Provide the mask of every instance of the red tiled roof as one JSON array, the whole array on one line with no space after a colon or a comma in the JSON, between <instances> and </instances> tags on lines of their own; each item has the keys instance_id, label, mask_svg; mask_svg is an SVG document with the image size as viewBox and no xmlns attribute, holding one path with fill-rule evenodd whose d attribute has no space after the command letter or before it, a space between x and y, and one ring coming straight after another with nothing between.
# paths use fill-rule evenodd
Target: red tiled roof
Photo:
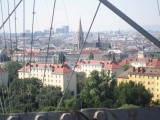
<instances>
[{"instance_id":1,"label":"red tiled roof","mask_svg":"<svg viewBox=\"0 0 160 120\"><path fill-rule=\"evenodd\" d=\"M121 67L117 64L113 62L109 61L108 62L104 62L104 69L117 69Z\"/></svg>"},{"instance_id":2,"label":"red tiled roof","mask_svg":"<svg viewBox=\"0 0 160 120\"><path fill-rule=\"evenodd\" d=\"M101 54L101 52L97 50L84 50L86 51L82 51L81 54L91 54L89 53L97 54Z\"/></svg>"},{"instance_id":3,"label":"red tiled roof","mask_svg":"<svg viewBox=\"0 0 160 120\"><path fill-rule=\"evenodd\" d=\"M123 66L124 65L132 63L130 62L136 59L134 58L126 58L122 60L119 64L119 65Z\"/></svg>"},{"instance_id":4,"label":"red tiled roof","mask_svg":"<svg viewBox=\"0 0 160 120\"><path fill-rule=\"evenodd\" d=\"M105 61L91 60L82 60L78 61L76 65L79 66L83 65L81 64L87 64L85 63L95 65L95 64L99 65L97 64L102 64L104 69L117 69L121 67L117 64L111 61Z\"/></svg>"},{"instance_id":5,"label":"red tiled roof","mask_svg":"<svg viewBox=\"0 0 160 120\"><path fill-rule=\"evenodd\" d=\"M45 67L45 64L39 64L33 63L35 64L31 64L31 67L42 67L51 68L52 70L52 72L57 73L65 73L72 72L72 69L67 66L66 64L64 65L51 64L47 64ZM18 71L28 71L30 67L30 66L28 63L27 65L23 67Z\"/></svg>"},{"instance_id":6,"label":"red tiled roof","mask_svg":"<svg viewBox=\"0 0 160 120\"><path fill-rule=\"evenodd\" d=\"M159 75L160 77L160 69L158 68L149 68L145 67L145 68L140 67L136 69L136 68L133 67L129 69L129 73L132 74L137 74L150 75Z\"/></svg>"},{"instance_id":7,"label":"red tiled roof","mask_svg":"<svg viewBox=\"0 0 160 120\"><path fill-rule=\"evenodd\" d=\"M149 59L147 62L147 66L160 67L160 59Z\"/></svg>"}]
</instances>

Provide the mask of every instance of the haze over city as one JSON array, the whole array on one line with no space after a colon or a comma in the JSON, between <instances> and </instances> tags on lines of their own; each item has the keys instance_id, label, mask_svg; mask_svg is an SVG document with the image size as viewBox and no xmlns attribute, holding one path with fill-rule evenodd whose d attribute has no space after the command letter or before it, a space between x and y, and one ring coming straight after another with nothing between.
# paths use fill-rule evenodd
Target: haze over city
<instances>
[{"instance_id":1,"label":"haze over city","mask_svg":"<svg viewBox=\"0 0 160 120\"><path fill-rule=\"evenodd\" d=\"M54 28L61 27L64 25L70 26L70 31L77 31L78 29L78 25L80 17L81 18L84 32L85 31L89 30L88 29L95 12L99 2L98 0L58 0L57 3L55 11L55 15L53 24ZM117 7L123 12L139 24L139 25L144 26L160 25L160 17L158 12L157 1L155 0L131 0L133 1L127 0L108 0ZM127 30L131 30L132 28L120 18L102 4L101 3L100 9L97 15L96 19L92 28L92 31L96 31L95 32L99 31L120 30L118 29ZM52 0L37 0L39 1L35 1L35 20L34 31L38 31L50 28L51 16L54 1ZM25 13L26 21L26 30L31 30L32 24L32 22L33 0L26 0L26 15ZM22 25L23 27L23 3L21 3L19 7L18 7L16 11L17 15L17 29L18 33L23 31ZM3 22L7 17L8 15L7 0L2 2L3 14ZM10 1L10 13L12 9L13 11L14 5L14 1ZM13 14L10 22L14 23L15 19ZM8 31L8 24L5 25L5 30ZM0 23L2 23L2 17L0 14ZM14 25L13 23L12 26L12 30L14 33ZM20 0L15 0L17 5L18 1Z\"/></svg>"},{"instance_id":2,"label":"haze over city","mask_svg":"<svg viewBox=\"0 0 160 120\"><path fill-rule=\"evenodd\" d=\"M160 13L159 0L109 0L111 3L107 0L0 0L0 25L3 24L0 28L0 120L78 120L154 120L159 120L160 116L159 112L160 110ZM10 14L19 1L20 4L17 9ZM102 2L100 9L97 9L99 1ZM8 15L12 15L10 19L6 19ZM94 25L90 26L93 19ZM93 18L96 11L96 18ZM91 31L87 32L90 27ZM126 22L121 19L122 17Z\"/></svg>"}]
</instances>

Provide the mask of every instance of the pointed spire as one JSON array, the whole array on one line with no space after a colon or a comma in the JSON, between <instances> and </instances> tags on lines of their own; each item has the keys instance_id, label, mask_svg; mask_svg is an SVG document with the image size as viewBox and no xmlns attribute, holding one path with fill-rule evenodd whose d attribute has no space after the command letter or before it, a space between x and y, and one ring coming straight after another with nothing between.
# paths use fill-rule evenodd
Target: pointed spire
<instances>
[{"instance_id":1,"label":"pointed spire","mask_svg":"<svg viewBox=\"0 0 160 120\"><path fill-rule=\"evenodd\" d=\"M81 17L80 19L79 25L78 36L78 48L79 50L83 47L84 41L83 33L81 21Z\"/></svg>"},{"instance_id":2,"label":"pointed spire","mask_svg":"<svg viewBox=\"0 0 160 120\"><path fill-rule=\"evenodd\" d=\"M83 32L82 28L81 19L80 17L79 26L79 33L82 33Z\"/></svg>"},{"instance_id":3,"label":"pointed spire","mask_svg":"<svg viewBox=\"0 0 160 120\"><path fill-rule=\"evenodd\" d=\"M100 36L98 32L98 42L100 42Z\"/></svg>"}]
</instances>

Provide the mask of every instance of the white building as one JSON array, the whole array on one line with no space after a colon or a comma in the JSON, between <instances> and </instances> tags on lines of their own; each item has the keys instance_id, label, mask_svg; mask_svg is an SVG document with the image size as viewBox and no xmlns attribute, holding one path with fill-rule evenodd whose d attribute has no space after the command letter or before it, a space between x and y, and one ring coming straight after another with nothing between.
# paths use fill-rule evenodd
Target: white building
<instances>
[{"instance_id":1,"label":"white building","mask_svg":"<svg viewBox=\"0 0 160 120\"><path fill-rule=\"evenodd\" d=\"M113 74L119 75L119 74L123 72L123 71L119 65L114 62L110 61L105 61L89 60L80 60L77 64L75 70L77 72L82 72L86 73L87 78L93 70L95 70L99 71L99 72L103 70L107 72L108 74L108 71L110 76Z\"/></svg>"},{"instance_id":2,"label":"white building","mask_svg":"<svg viewBox=\"0 0 160 120\"><path fill-rule=\"evenodd\" d=\"M77 87L76 80L76 73L72 71L67 65L63 65L47 64L45 67L45 64L27 64L27 65L23 67L18 71L18 75L19 79L28 78L33 78L31 77L37 78L42 81L43 84L47 86L47 85L51 85L59 87L61 87L61 89L63 92L66 88L69 81L69 85L68 89L75 93L74 94L75 96L77 92L76 85ZM44 72L45 70L45 74L44 76ZM31 67L31 72L30 70ZM73 74L71 73L73 72ZM72 74L72 78L71 76Z\"/></svg>"},{"instance_id":3,"label":"white building","mask_svg":"<svg viewBox=\"0 0 160 120\"><path fill-rule=\"evenodd\" d=\"M8 72L4 70L4 69L0 67L0 86L7 86L8 82L8 76L9 76Z\"/></svg>"}]
</instances>

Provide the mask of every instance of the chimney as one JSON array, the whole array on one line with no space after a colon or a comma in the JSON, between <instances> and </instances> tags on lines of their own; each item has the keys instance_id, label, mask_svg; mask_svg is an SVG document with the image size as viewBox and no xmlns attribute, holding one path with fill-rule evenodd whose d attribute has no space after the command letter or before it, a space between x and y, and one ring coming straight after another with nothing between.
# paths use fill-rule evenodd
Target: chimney
<instances>
[{"instance_id":1,"label":"chimney","mask_svg":"<svg viewBox=\"0 0 160 120\"><path fill-rule=\"evenodd\" d=\"M136 71L135 67L132 67L133 72L135 72Z\"/></svg>"},{"instance_id":2,"label":"chimney","mask_svg":"<svg viewBox=\"0 0 160 120\"><path fill-rule=\"evenodd\" d=\"M142 73L146 72L145 71L145 68L142 68Z\"/></svg>"},{"instance_id":3,"label":"chimney","mask_svg":"<svg viewBox=\"0 0 160 120\"><path fill-rule=\"evenodd\" d=\"M141 67L138 67L138 74L141 70Z\"/></svg>"}]
</instances>

